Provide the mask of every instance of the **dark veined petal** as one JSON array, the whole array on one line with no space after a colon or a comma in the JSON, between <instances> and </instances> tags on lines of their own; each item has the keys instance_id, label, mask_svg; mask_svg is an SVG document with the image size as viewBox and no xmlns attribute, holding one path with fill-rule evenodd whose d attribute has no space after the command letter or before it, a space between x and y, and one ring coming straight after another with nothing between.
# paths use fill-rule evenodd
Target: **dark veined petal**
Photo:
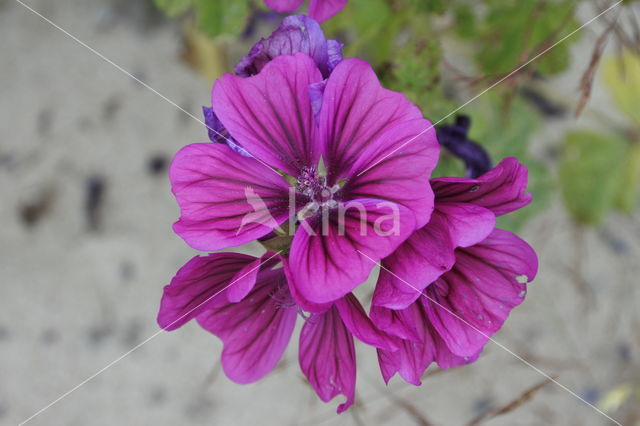
<instances>
[{"instance_id":1,"label":"dark veined petal","mask_svg":"<svg viewBox=\"0 0 640 426\"><path fill-rule=\"evenodd\" d=\"M456 262L453 268L425 290L426 299L421 297L430 322L444 340L451 351L458 356L472 356L480 351L489 338L500 329L512 309L523 301L526 293L526 283L534 279L537 272L537 257L532 248L520 238L509 232L497 229L482 242L471 247L461 248L456 251Z\"/></svg>"},{"instance_id":2,"label":"dark veined petal","mask_svg":"<svg viewBox=\"0 0 640 426\"><path fill-rule=\"evenodd\" d=\"M272 252L265 252L260 258L256 258L250 263L244 266L232 279L233 284L226 291L227 299L231 302L238 302L245 298L246 296L253 288L259 275L263 270L271 268L281 261L279 256Z\"/></svg>"},{"instance_id":3,"label":"dark veined petal","mask_svg":"<svg viewBox=\"0 0 640 426\"><path fill-rule=\"evenodd\" d=\"M309 7L309 16L316 20L320 22L327 20L333 16L344 8L348 0L310 0Z\"/></svg>"},{"instance_id":4,"label":"dark veined petal","mask_svg":"<svg viewBox=\"0 0 640 426\"><path fill-rule=\"evenodd\" d=\"M251 284L252 271L258 272L259 267L253 269L245 269L250 265L254 265L255 257L237 253L214 253L204 257L198 256L194 257L179 270L169 285L165 286L158 316L158 323L161 328L168 330L177 329L200 313L214 306L227 303L227 291L239 281L245 279L245 287ZM244 274L238 274L244 270Z\"/></svg>"},{"instance_id":5,"label":"dark veined petal","mask_svg":"<svg viewBox=\"0 0 640 426\"><path fill-rule=\"evenodd\" d=\"M401 94L382 88L371 66L363 60L349 58L340 62L328 79L320 116L321 128L321 136L325 150L323 155L327 168L329 185L335 184L340 179L355 174L354 165L366 148L373 144L382 145L379 136L395 124L422 118L420 111ZM433 143L438 146L434 134Z\"/></svg>"},{"instance_id":6,"label":"dark veined petal","mask_svg":"<svg viewBox=\"0 0 640 426\"><path fill-rule=\"evenodd\" d=\"M400 337L407 335L407 329L411 331L410 338L401 340L398 349L394 351L382 349L378 349L378 360L383 378L387 383L397 373L406 381L417 386L421 385L421 377L432 362L436 362L440 368L449 368L473 362L479 354L472 357L462 357L452 354L442 339L429 322L422 302L419 300L403 310L390 310L386 308L376 308L377 312L374 318L372 309L372 317L375 323L383 329L385 323L390 327L384 330L392 334L396 333Z\"/></svg>"},{"instance_id":7,"label":"dark veined petal","mask_svg":"<svg viewBox=\"0 0 640 426\"><path fill-rule=\"evenodd\" d=\"M491 211L473 204L455 203L438 203L429 223L415 232L390 256L384 259L374 294L373 304L394 309L402 309L418 299L422 290L451 268L455 262L454 250L458 247L468 246L484 240L494 228L495 216Z\"/></svg>"},{"instance_id":8,"label":"dark veined petal","mask_svg":"<svg viewBox=\"0 0 640 426\"><path fill-rule=\"evenodd\" d=\"M197 317L198 322L202 327L220 338L224 343L221 361L225 374L236 383L244 384L259 380L275 367L285 350L293 332L297 315L297 307L274 296L285 290L287 285L282 269L261 271L253 290L239 303L228 303L204 312Z\"/></svg>"},{"instance_id":9,"label":"dark veined petal","mask_svg":"<svg viewBox=\"0 0 640 426\"><path fill-rule=\"evenodd\" d=\"M292 243L289 261L290 272L293 278L291 285L296 287L294 293L311 302L320 304L334 301L346 295L366 279L378 261L392 253L415 229L413 214L406 208L387 201L361 199L351 201L338 208L333 209L323 218L321 214L305 220L296 232Z\"/></svg>"},{"instance_id":10,"label":"dark veined petal","mask_svg":"<svg viewBox=\"0 0 640 426\"><path fill-rule=\"evenodd\" d=\"M339 405L337 412L341 413L353 404L355 396L356 370L355 348L352 335L342 320L336 307L333 307L323 314L312 314L305 323L300 335L299 361L301 369L320 398L326 403L339 394L346 396L346 402Z\"/></svg>"},{"instance_id":11,"label":"dark veined petal","mask_svg":"<svg viewBox=\"0 0 640 426\"><path fill-rule=\"evenodd\" d=\"M170 176L173 192L181 209L181 217L174 225L174 231L196 250L211 251L240 245L266 235L289 217L289 185L285 179L268 168L255 159L241 156L226 145L206 143L188 145L177 153L171 165Z\"/></svg>"},{"instance_id":12,"label":"dark veined petal","mask_svg":"<svg viewBox=\"0 0 640 426\"><path fill-rule=\"evenodd\" d=\"M316 132L316 128L309 97L309 85L322 80L321 74L311 57L303 53L299 53L293 56L279 56L267 64L258 75L246 78L225 74L215 83L212 94L212 105L222 123L237 143L258 159L293 176L297 176L303 167L315 165L320 155Z\"/></svg>"},{"instance_id":13,"label":"dark veined petal","mask_svg":"<svg viewBox=\"0 0 640 426\"><path fill-rule=\"evenodd\" d=\"M335 306L339 313L342 320L345 325L354 336L366 344L380 348L389 349L396 349L396 340L375 326L356 297L351 293L336 302Z\"/></svg>"},{"instance_id":14,"label":"dark veined petal","mask_svg":"<svg viewBox=\"0 0 640 426\"><path fill-rule=\"evenodd\" d=\"M345 59L339 63L330 76L325 87L320 116L320 132L324 148L323 158L326 163L329 186L337 183L342 179L346 179L344 193L347 198L373 198L390 200L414 210L419 227L427 222L433 209L433 195L429 187L428 179L437 162L439 145L430 122L422 118L421 112L401 94L382 88L370 64L358 59Z\"/></svg>"},{"instance_id":15,"label":"dark veined petal","mask_svg":"<svg viewBox=\"0 0 640 426\"><path fill-rule=\"evenodd\" d=\"M431 184L437 199L442 202L455 202L472 203L491 210L497 216L505 214L528 205L531 201L531 194L526 192L528 177L527 167L519 163L517 159L509 157L505 159L492 170L476 179L448 177L432 179Z\"/></svg>"}]
</instances>

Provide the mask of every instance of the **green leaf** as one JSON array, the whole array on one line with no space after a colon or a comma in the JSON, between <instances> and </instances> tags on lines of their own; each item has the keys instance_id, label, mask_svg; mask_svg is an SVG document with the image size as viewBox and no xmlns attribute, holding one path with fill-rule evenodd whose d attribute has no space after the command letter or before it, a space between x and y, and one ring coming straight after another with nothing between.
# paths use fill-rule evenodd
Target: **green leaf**
<instances>
[{"instance_id":1,"label":"green leaf","mask_svg":"<svg viewBox=\"0 0 640 426\"><path fill-rule=\"evenodd\" d=\"M625 142L614 137L586 131L575 131L567 134L563 149L559 172L560 184L565 203L570 213L580 222L598 225L613 205L620 180L620 165L624 160L626 146Z\"/></svg>"},{"instance_id":2,"label":"green leaf","mask_svg":"<svg viewBox=\"0 0 640 426\"><path fill-rule=\"evenodd\" d=\"M605 83L611 92L613 98L620 111L627 115L635 124L640 125L640 109L639 105L640 93L640 58L629 51L625 51L619 58L615 58L611 57L604 60L602 66L602 75Z\"/></svg>"},{"instance_id":3,"label":"green leaf","mask_svg":"<svg viewBox=\"0 0 640 426\"><path fill-rule=\"evenodd\" d=\"M618 186L618 190L616 194L615 205L618 209L630 214L634 212L637 206L640 193L640 143L636 142L629 146L627 153L625 156L621 180L622 184Z\"/></svg>"},{"instance_id":4,"label":"green leaf","mask_svg":"<svg viewBox=\"0 0 640 426\"><path fill-rule=\"evenodd\" d=\"M480 27L479 36L480 44L476 58L485 73L491 75L503 75L513 70L522 63L572 31L578 26L573 17L575 0L554 1L486 0L489 10L485 19ZM575 34L545 53L537 63L537 69L544 74L554 74L565 70L569 63L569 45L579 39Z\"/></svg>"},{"instance_id":5,"label":"green leaf","mask_svg":"<svg viewBox=\"0 0 640 426\"><path fill-rule=\"evenodd\" d=\"M208 36L213 38L223 34L234 36L241 34L247 24L249 15L249 9L248 0L235 0L231 2L224 0L193 0L196 8L197 23L202 32Z\"/></svg>"},{"instance_id":6,"label":"green leaf","mask_svg":"<svg viewBox=\"0 0 640 426\"><path fill-rule=\"evenodd\" d=\"M154 0L155 5L161 10L169 17L175 17L185 13L192 5L193 0Z\"/></svg>"}]
</instances>

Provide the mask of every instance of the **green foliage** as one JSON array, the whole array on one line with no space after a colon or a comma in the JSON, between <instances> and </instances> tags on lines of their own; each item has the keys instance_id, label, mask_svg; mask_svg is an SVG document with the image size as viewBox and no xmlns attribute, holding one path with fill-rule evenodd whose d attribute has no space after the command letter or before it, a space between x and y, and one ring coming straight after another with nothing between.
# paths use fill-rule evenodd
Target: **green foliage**
<instances>
[{"instance_id":1,"label":"green foliage","mask_svg":"<svg viewBox=\"0 0 640 426\"><path fill-rule=\"evenodd\" d=\"M200 30L209 37L214 38L220 35L227 35L236 36L242 33L248 21L250 9L248 0L236 0L232 1L222 0L153 0L157 7L170 17L175 17L186 13L189 9L194 8L197 23Z\"/></svg>"},{"instance_id":2,"label":"green foliage","mask_svg":"<svg viewBox=\"0 0 640 426\"><path fill-rule=\"evenodd\" d=\"M344 42L345 56L350 57L356 56L369 60L375 67L388 60L391 52L396 34L403 19L403 13L393 14L388 1L384 0L350 0L347 7L329 20L323 23L323 27L330 38L337 38Z\"/></svg>"},{"instance_id":3,"label":"green foliage","mask_svg":"<svg viewBox=\"0 0 640 426\"><path fill-rule=\"evenodd\" d=\"M615 207L629 214L633 213L637 207L640 194L640 142L635 142L629 147L625 156L624 162L622 169L621 185L618 186L615 199Z\"/></svg>"},{"instance_id":4,"label":"green foliage","mask_svg":"<svg viewBox=\"0 0 640 426\"><path fill-rule=\"evenodd\" d=\"M247 1L241 0L235 0L231 2L223 0L194 0L197 11L196 13L198 25L203 32L210 37L215 37L222 34L235 36L241 34L245 27L248 20L249 13L249 9Z\"/></svg>"},{"instance_id":5,"label":"green foliage","mask_svg":"<svg viewBox=\"0 0 640 426\"><path fill-rule=\"evenodd\" d=\"M484 0L489 9L483 21L473 28L467 23L459 34L474 38L481 41L475 58L484 72L490 75L502 75L509 72L572 31L578 26L573 16L575 0L552 1L516 0ZM566 69L569 62L569 48L572 42L577 41L577 34L543 54L536 68L543 74L555 74Z\"/></svg>"},{"instance_id":6,"label":"green foliage","mask_svg":"<svg viewBox=\"0 0 640 426\"><path fill-rule=\"evenodd\" d=\"M626 143L616 137L587 131L575 131L568 134L564 143L562 160L559 172L561 190L566 206L571 214L579 221L588 224L600 224L605 215L612 207L621 181L620 166L624 161L626 148Z\"/></svg>"},{"instance_id":7,"label":"green foliage","mask_svg":"<svg viewBox=\"0 0 640 426\"><path fill-rule=\"evenodd\" d=\"M155 5L161 10L169 17L175 17L183 14L189 10L193 3L193 0L154 0Z\"/></svg>"}]
</instances>

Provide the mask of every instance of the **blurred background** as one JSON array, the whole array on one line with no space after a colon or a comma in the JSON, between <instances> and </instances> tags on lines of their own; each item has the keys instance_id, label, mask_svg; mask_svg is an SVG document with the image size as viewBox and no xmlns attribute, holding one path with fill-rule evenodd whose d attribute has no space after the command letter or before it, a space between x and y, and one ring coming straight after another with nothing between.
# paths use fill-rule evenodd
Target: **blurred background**
<instances>
[{"instance_id":1,"label":"blurred background","mask_svg":"<svg viewBox=\"0 0 640 426\"><path fill-rule=\"evenodd\" d=\"M432 366L418 389L395 378L385 387L372 349L359 344L357 402L346 414L335 415L337 402L322 404L299 371L295 340L276 369L261 382L243 386L231 383L219 369L220 342L191 323L172 333L159 332L155 319L163 286L194 253L170 228L180 214L168 184L167 169L174 153L185 144L208 141L200 106L209 105L211 82L277 26L282 17L267 10L260 1L175 0L0 0L0 273L0 424L19 424L97 372L93 378L27 423L35 425L389 425L540 425L604 425L612 422L499 346L490 342L476 364L442 372ZM470 138L486 148L496 165L503 156L517 155L529 168L534 204L499 225L520 233L539 253L541 270L526 299L494 339L624 425L640 424L640 289L640 215L637 208L640 179L640 2L623 2L458 112L471 118ZM345 42L345 55L364 57L372 63L386 86L406 93L434 123L615 3L602 1L503 0L350 0L344 10L322 26L330 36ZM463 163L445 152L437 174L464 175ZM68 32L105 57L102 58L60 30ZM252 245L237 249L255 255L262 249ZM62 29L40 18L26 4Z\"/></svg>"}]
</instances>

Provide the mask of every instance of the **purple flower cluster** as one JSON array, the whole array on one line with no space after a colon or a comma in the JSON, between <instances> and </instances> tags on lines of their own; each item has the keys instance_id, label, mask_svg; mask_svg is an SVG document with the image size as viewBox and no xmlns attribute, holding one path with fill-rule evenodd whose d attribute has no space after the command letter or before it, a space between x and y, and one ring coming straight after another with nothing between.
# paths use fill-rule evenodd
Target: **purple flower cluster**
<instances>
[{"instance_id":1,"label":"purple flower cluster","mask_svg":"<svg viewBox=\"0 0 640 426\"><path fill-rule=\"evenodd\" d=\"M317 22L303 15L287 17L273 35L260 41L236 67L236 75L226 74L213 85L212 108L204 108L212 142L188 145L175 155L169 177L182 214L173 229L193 248L208 252L232 247L257 240L275 249L257 258L243 254L219 252L191 259L164 289L158 320L161 327L172 331L192 319L223 341L222 364L227 377L238 383L254 383L274 368L284 353L298 319L304 322L299 340L299 366L319 396L325 402L340 394L347 396L338 413L354 403L356 370L354 338L377 349L382 375L386 382L397 373L408 382L419 385L421 376L432 362L445 369L475 361L491 336L500 329L511 309L523 302L527 285L537 273L537 256L528 244L512 233L495 228L496 217L526 206L532 197L526 193L527 169L512 157L477 178L429 178L438 160L439 145L433 125L401 94L382 88L370 65L359 59L342 59L341 44L325 38ZM353 291L367 279L376 265L381 267L368 314Z\"/></svg>"}]
</instances>

